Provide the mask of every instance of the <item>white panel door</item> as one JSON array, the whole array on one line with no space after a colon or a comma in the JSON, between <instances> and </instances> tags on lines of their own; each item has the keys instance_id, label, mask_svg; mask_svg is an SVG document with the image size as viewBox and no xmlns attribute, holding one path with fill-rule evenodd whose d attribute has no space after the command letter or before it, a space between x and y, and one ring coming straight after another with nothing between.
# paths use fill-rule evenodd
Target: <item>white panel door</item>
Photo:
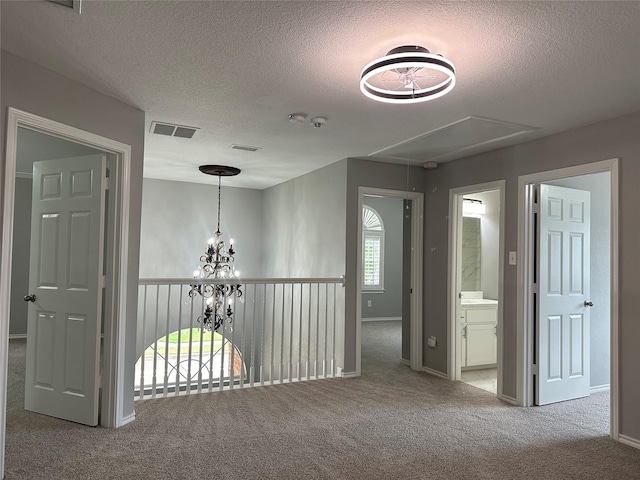
<instances>
[{"instance_id":1,"label":"white panel door","mask_svg":"<svg viewBox=\"0 0 640 480\"><path fill-rule=\"evenodd\" d=\"M106 157L101 154L76 158L34 162L33 174L32 221L30 256L28 309L27 349L25 389L25 409L92 426L98 423L100 336L101 329L104 220L105 195L102 182L106 172Z\"/></svg>"},{"instance_id":2,"label":"white panel door","mask_svg":"<svg viewBox=\"0 0 640 480\"><path fill-rule=\"evenodd\" d=\"M538 281L536 330L537 358L538 371L536 385L535 404L540 405L588 396L590 385L590 319L588 306L590 302L590 192L548 185L539 185L538 248L537 277Z\"/></svg>"}]
</instances>

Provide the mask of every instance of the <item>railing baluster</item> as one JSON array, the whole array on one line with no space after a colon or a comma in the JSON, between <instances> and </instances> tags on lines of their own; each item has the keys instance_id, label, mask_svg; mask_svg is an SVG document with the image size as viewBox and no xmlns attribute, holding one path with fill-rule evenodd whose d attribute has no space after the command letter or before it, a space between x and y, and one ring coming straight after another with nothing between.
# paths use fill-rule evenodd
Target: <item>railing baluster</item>
<instances>
[{"instance_id":1,"label":"railing baluster","mask_svg":"<svg viewBox=\"0 0 640 480\"><path fill-rule=\"evenodd\" d=\"M190 303L189 336L188 360L187 363L187 373L186 384L185 389L187 394L191 394L192 385L191 364L192 364L193 336L194 304L192 300Z\"/></svg>"},{"instance_id":2,"label":"railing baluster","mask_svg":"<svg viewBox=\"0 0 640 480\"><path fill-rule=\"evenodd\" d=\"M334 282L333 287L333 329L332 346L331 369L331 373L334 377L336 373L335 367L336 341L336 306L337 301L336 294L336 285Z\"/></svg>"},{"instance_id":3,"label":"railing baluster","mask_svg":"<svg viewBox=\"0 0 640 480\"><path fill-rule=\"evenodd\" d=\"M229 355L230 355L229 376L229 388L232 389L234 388L235 378L235 354L236 348L235 337L235 333L237 329L237 325L232 325L231 332L231 343ZM233 303L234 301L234 310L237 314L237 304L238 306L237 297L237 293L235 293ZM234 324L238 321L238 315L236 315L234 320Z\"/></svg>"},{"instance_id":4,"label":"railing baluster","mask_svg":"<svg viewBox=\"0 0 640 480\"><path fill-rule=\"evenodd\" d=\"M274 374L275 336L275 316L276 294L276 284L273 284L272 312L271 319L271 330L270 353L270 377L269 379L272 386L274 382Z\"/></svg>"},{"instance_id":5,"label":"railing baluster","mask_svg":"<svg viewBox=\"0 0 640 480\"><path fill-rule=\"evenodd\" d=\"M226 327L227 323L226 316L226 307L228 304L228 297L226 291L223 296L222 315L222 326L220 356L220 367L219 374L218 387L219 391L222 391L224 386L224 373L225 355ZM212 334L212 339L214 336Z\"/></svg>"},{"instance_id":6,"label":"railing baluster","mask_svg":"<svg viewBox=\"0 0 640 480\"><path fill-rule=\"evenodd\" d=\"M325 306L324 313L325 311L324 318L324 344L323 353L324 359L323 357L322 367L323 377L327 379L327 369L326 371L327 363L327 352L328 330L328 295L329 297L328 290L328 284L325 284Z\"/></svg>"},{"instance_id":7,"label":"railing baluster","mask_svg":"<svg viewBox=\"0 0 640 480\"><path fill-rule=\"evenodd\" d=\"M180 394L180 363L181 359L182 339L182 308L183 304L182 300L184 297L184 285L180 285L179 293L178 308L178 331L177 342L176 363L174 371L176 376L175 383L175 391L174 395L177 396Z\"/></svg>"},{"instance_id":8,"label":"railing baluster","mask_svg":"<svg viewBox=\"0 0 640 480\"><path fill-rule=\"evenodd\" d=\"M266 323L266 300L267 284L264 284L263 295L263 317L261 333L261 348L260 379L260 385L264 387L264 356L265 358L264 349L264 336L265 338L264 330L264 326Z\"/></svg>"},{"instance_id":9,"label":"railing baluster","mask_svg":"<svg viewBox=\"0 0 640 480\"><path fill-rule=\"evenodd\" d=\"M140 340L140 348L142 361L140 362L141 366L140 371L140 377L139 398L144 399L145 388L146 384L144 376L145 370L145 363L146 357L145 353L146 349L146 329L147 307L147 297L148 285L144 285L144 292L143 301L142 334Z\"/></svg>"},{"instance_id":10,"label":"railing baluster","mask_svg":"<svg viewBox=\"0 0 640 480\"><path fill-rule=\"evenodd\" d=\"M311 340L311 322L312 300L312 292L311 282L308 283L308 315L307 338L307 345L306 368L306 375L308 381L310 378L310 374Z\"/></svg>"},{"instance_id":11,"label":"railing baluster","mask_svg":"<svg viewBox=\"0 0 640 480\"><path fill-rule=\"evenodd\" d=\"M301 369L302 367L302 336L303 314L303 285L304 284L300 283L300 297L299 320L299 329L298 352L298 359L297 378L300 382L302 379Z\"/></svg>"},{"instance_id":12,"label":"railing baluster","mask_svg":"<svg viewBox=\"0 0 640 480\"><path fill-rule=\"evenodd\" d=\"M156 398L157 382L157 351L158 327L159 305L159 297L160 285L156 285L155 312L154 339L154 344L153 365L152 390L152 398Z\"/></svg>"},{"instance_id":13,"label":"railing baluster","mask_svg":"<svg viewBox=\"0 0 640 480\"><path fill-rule=\"evenodd\" d=\"M282 312L280 324L281 335L280 342L280 352L279 371L279 375L278 379L281 384L284 380L284 373L283 375L284 365L284 335L285 327L284 329L285 311L285 285L283 282L282 287Z\"/></svg>"},{"instance_id":14,"label":"railing baluster","mask_svg":"<svg viewBox=\"0 0 640 480\"><path fill-rule=\"evenodd\" d=\"M168 384L169 362L168 364L169 356L169 349L170 317L171 290L171 284L167 288L167 302L166 317L165 340L164 365L164 376L163 397L167 397Z\"/></svg>"},{"instance_id":15,"label":"railing baluster","mask_svg":"<svg viewBox=\"0 0 640 480\"><path fill-rule=\"evenodd\" d=\"M252 338L251 342L252 346L252 350L250 372L250 386L253 387L254 385L255 365L255 361L257 354L256 332L255 331L257 323L256 318L257 291L257 285L254 284L253 289L253 305L252 328Z\"/></svg>"},{"instance_id":16,"label":"railing baluster","mask_svg":"<svg viewBox=\"0 0 640 480\"><path fill-rule=\"evenodd\" d=\"M288 378L289 382L292 382L293 355L293 323L294 301L294 288L295 284L291 283L290 286L290 294L291 302L290 317L289 340L289 353L288 374Z\"/></svg>"},{"instance_id":17,"label":"railing baluster","mask_svg":"<svg viewBox=\"0 0 640 480\"><path fill-rule=\"evenodd\" d=\"M244 300L241 302L242 306L242 326L240 346L240 375L239 384L240 388L244 388L244 386L246 379L245 369L246 365L245 360L246 342L246 328L247 324L246 317L246 304L248 292L247 286L244 287L245 293Z\"/></svg>"},{"instance_id":18,"label":"railing baluster","mask_svg":"<svg viewBox=\"0 0 640 480\"><path fill-rule=\"evenodd\" d=\"M200 329L199 342L198 366L199 364L197 379L198 377L197 388L197 393L202 393L202 370L203 364L202 360L204 347L204 331L202 327L204 320L204 316L201 321ZM205 309L205 301L203 296L201 299L200 313L202 316Z\"/></svg>"},{"instance_id":19,"label":"railing baluster","mask_svg":"<svg viewBox=\"0 0 640 480\"><path fill-rule=\"evenodd\" d=\"M315 348L314 369L315 378L319 379L318 372L318 367L319 345L319 340L320 336L319 331L320 306L320 284L316 283L316 316Z\"/></svg>"}]
</instances>

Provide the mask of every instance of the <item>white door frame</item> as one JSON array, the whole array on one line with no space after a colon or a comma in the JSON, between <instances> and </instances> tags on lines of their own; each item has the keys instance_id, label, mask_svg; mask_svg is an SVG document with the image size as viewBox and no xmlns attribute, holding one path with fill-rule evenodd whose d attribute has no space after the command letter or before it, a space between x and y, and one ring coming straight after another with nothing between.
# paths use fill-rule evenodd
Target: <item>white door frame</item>
<instances>
[{"instance_id":1,"label":"white door frame","mask_svg":"<svg viewBox=\"0 0 640 480\"><path fill-rule=\"evenodd\" d=\"M357 257L356 294L356 376L361 375L361 333L362 299L362 234L362 219L363 197L367 194L411 200L412 204L411 233L411 263L412 267L411 276L411 287L413 291L411 298L411 310L410 329L411 333L410 352L410 368L414 370L423 370L423 364L423 307L423 221L424 193L393 190L360 186L358 190L358 202Z\"/></svg>"},{"instance_id":2,"label":"white door frame","mask_svg":"<svg viewBox=\"0 0 640 480\"><path fill-rule=\"evenodd\" d=\"M114 273L107 279L106 291L104 337L104 359L103 363L101 425L115 428L123 425L133 418L123 419L123 401L125 393L124 376L125 336L126 318L129 229L129 208L131 160L131 146L41 117L9 107L8 111L4 176L2 247L0 278L0 466L0 472L4 471L4 457L9 324L10 310L11 268L17 144L18 127L23 127L111 153L116 154L116 167L111 176L110 199L115 205L110 223L115 227L107 247L113 253L108 260L108 269Z\"/></svg>"},{"instance_id":3,"label":"white door frame","mask_svg":"<svg viewBox=\"0 0 640 480\"><path fill-rule=\"evenodd\" d=\"M454 381L461 379L461 361L459 349L459 338L461 334L460 323L456 315L458 300L458 285L457 272L459 267L458 248L460 237L459 219L462 214L462 205L464 196L498 189L500 197L499 238L498 293L497 355L497 397L502 399L502 376L503 368L502 363L503 351L504 267L505 201L505 179L496 181L454 188L449 190L449 242L448 265L448 296L447 311L449 347L447 361L447 375L449 380Z\"/></svg>"},{"instance_id":4,"label":"white door frame","mask_svg":"<svg viewBox=\"0 0 640 480\"><path fill-rule=\"evenodd\" d=\"M619 290L618 285L619 259L619 160L616 158L607 160L521 176L518 179L518 249L517 256L519 260L517 264L517 316L516 401L519 406L533 406L532 343L533 333L531 283L525 280L531 277L534 244L531 240L533 216L530 211L529 185L544 182L593 173L610 172L611 217L610 256L611 280L610 290L611 300L610 323L611 341L610 352L611 365L610 382L610 435L614 440L618 440L619 432L619 365L618 361L619 341Z\"/></svg>"}]
</instances>

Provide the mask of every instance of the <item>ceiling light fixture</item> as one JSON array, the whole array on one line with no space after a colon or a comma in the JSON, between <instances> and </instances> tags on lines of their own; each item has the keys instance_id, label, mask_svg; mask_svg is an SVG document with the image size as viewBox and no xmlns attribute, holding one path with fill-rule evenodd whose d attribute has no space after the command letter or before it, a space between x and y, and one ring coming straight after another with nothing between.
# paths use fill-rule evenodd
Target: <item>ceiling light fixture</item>
<instances>
[{"instance_id":1,"label":"ceiling light fixture","mask_svg":"<svg viewBox=\"0 0 640 480\"><path fill-rule=\"evenodd\" d=\"M306 115L301 113L293 113L288 116L289 122L296 124L303 124L306 118Z\"/></svg>"},{"instance_id":2,"label":"ceiling light fixture","mask_svg":"<svg viewBox=\"0 0 640 480\"><path fill-rule=\"evenodd\" d=\"M229 249L225 247L220 228L221 196L221 176L234 176L239 174L241 170L232 166L209 165L203 165L198 168L202 173L219 176L218 186L217 230L214 237L209 239L206 251L200 258L201 265L193 273L194 279L231 279L236 278L240 275L234 268L234 258L233 239L229 240ZM188 294L191 299L199 295L206 299L206 306L202 316L198 317L197 321L202 324L203 330L218 331L224 324L225 318L230 325L233 315L232 302L233 298L242 299L241 285L236 283L225 283L205 284L201 283L192 285Z\"/></svg>"},{"instance_id":3,"label":"ceiling light fixture","mask_svg":"<svg viewBox=\"0 0 640 480\"><path fill-rule=\"evenodd\" d=\"M464 198L463 201L463 216L475 216L482 215L486 213L486 207L481 200Z\"/></svg>"},{"instance_id":4,"label":"ceiling light fixture","mask_svg":"<svg viewBox=\"0 0 640 480\"><path fill-rule=\"evenodd\" d=\"M412 45L406 45L397 47L389 51L387 55L371 62L364 67L361 74L360 87L363 94L370 98L381 102L406 104L426 101L441 97L453 89L456 81L455 68L452 62L440 55L431 53L424 47Z\"/></svg>"}]
</instances>

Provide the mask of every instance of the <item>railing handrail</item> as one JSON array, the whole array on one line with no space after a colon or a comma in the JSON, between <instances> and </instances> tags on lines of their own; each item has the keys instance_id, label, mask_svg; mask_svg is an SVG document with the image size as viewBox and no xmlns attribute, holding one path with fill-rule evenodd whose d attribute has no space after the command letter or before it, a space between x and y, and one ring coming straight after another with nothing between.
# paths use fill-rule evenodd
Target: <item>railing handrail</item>
<instances>
[{"instance_id":1,"label":"railing handrail","mask_svg":"<svg viewBox=\"0 0 640 480\"><path fill-rule=\"evenodd\" d=\"M340 277L318 278L227 278L223 279L217 278L211 278L207 279L195 278L139 278L138 285L187 285L210 284L287 284L310 283L326 284L341 283L343 287L345 283L345 276Z\"/></svg>"}]
</instances>

